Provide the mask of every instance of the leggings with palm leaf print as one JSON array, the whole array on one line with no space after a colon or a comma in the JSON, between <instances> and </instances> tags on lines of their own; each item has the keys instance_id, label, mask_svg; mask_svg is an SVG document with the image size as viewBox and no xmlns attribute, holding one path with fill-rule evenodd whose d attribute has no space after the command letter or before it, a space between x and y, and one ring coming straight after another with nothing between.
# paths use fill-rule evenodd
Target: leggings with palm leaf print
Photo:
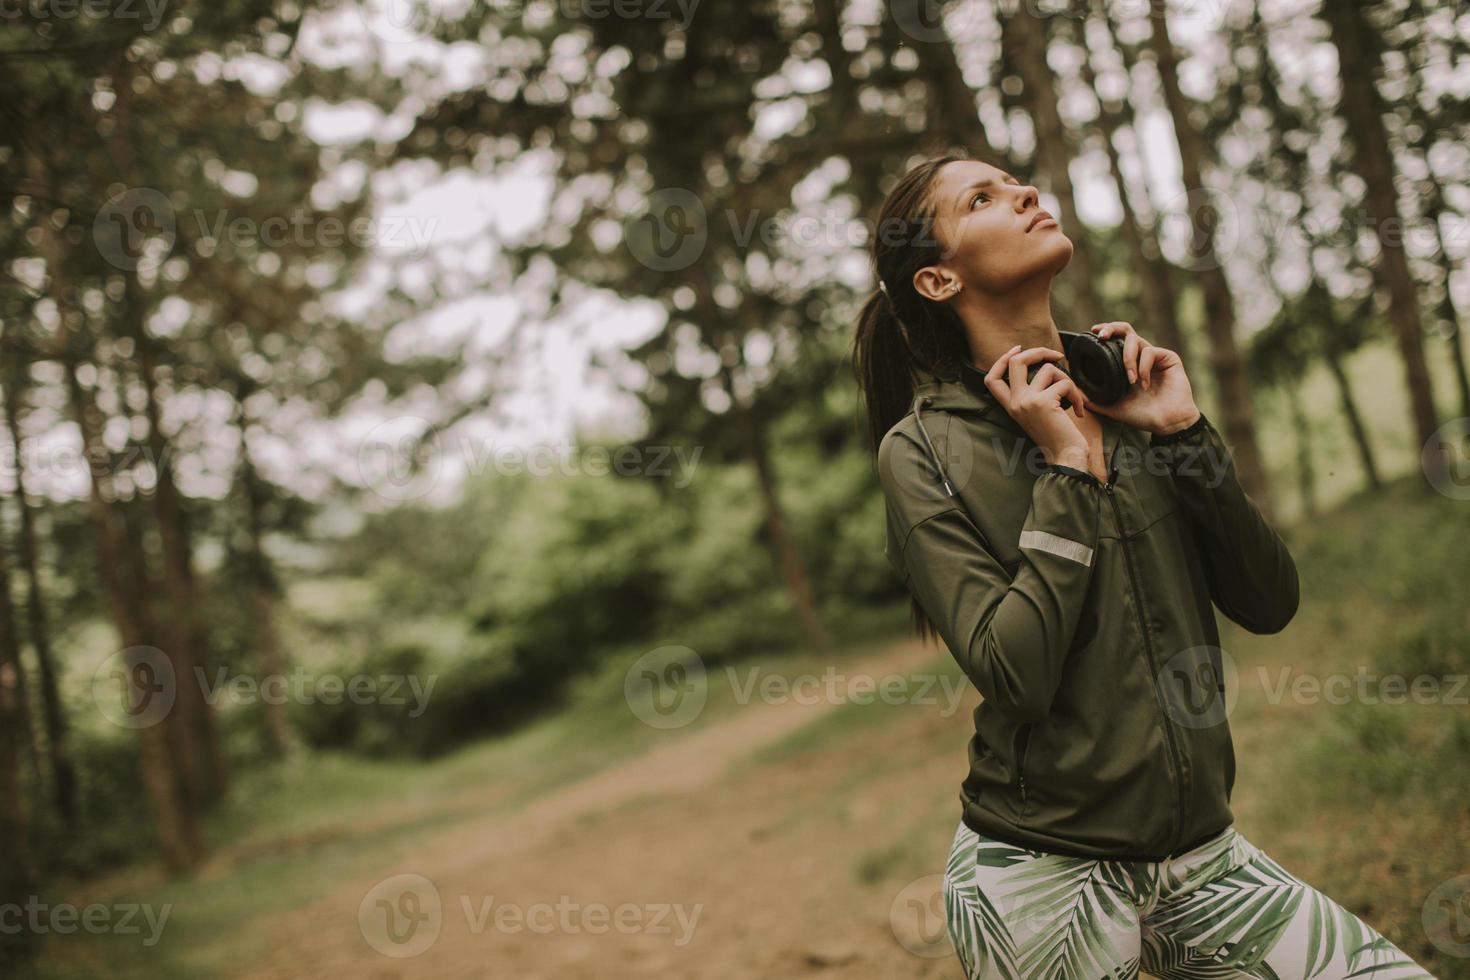
<instances>
[{"instance_id":1,"label":"leggings with palm leaf print","mask_svg":"<svg viewBox=\"0 0 1470 980\"><path fill-rule=\"evenodd\" d=\"M1195 849L1161 862L1089 859L1037 851L978 835L961 821L950 851L943 883L948 930L969 980L1093 980L1140 977L1140 970L1161 980L1310 980L1435 978L1355 915L1291 874L1232 827Z\"/></svg>"}]
</instances>

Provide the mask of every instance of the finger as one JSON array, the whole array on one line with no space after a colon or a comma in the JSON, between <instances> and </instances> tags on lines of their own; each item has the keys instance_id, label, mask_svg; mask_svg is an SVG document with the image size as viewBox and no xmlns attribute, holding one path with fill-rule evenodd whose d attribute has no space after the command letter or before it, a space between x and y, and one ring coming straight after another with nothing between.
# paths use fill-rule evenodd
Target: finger
<instances>
[{"instance_id":1,"label":"finger","mask_svg":"<svg viewBox=\"0 0 1470 980\"><path fill-rule=\"evenodd\" d=\"M1155 365L1159 360L1160 349L1147 344L1142 350L1139 356L1138 365L1139 383L1146 391L1151 385L1151 375Z\"/></svg>"},{"instance_id":2,"label":"finger","mask_svg":"<svg viewBox=\"0 0 1470 980\"><path fill-rule=\"evenodd\" d=\"M1122 321L1114 321L1092 326L1092 331L1100 340L1121 339L1124 345L1123 355L1124 365L1130 383L1136 382L1139 377L1137 360L1140 350L1146 344L1129 323Z\"/></svg>"},{"instance_id":3,"label":"finger","mask_svg":"<svg viewBox=\"0 0 1470 980\"><path fill-rule=\"evenodd\" d=\"M1144 344L1135 331L1130 328L1124 337L1124 363L1127 370L1130 383L1136 382L1139 377L1138 357Z\"/></svg>"},{"instance_id":4,"label":"finger","mask_svg":"<svg viewBox=\"0 0 1470 980\"><path fill-rule=\"evenodd\" d=\"M1009 387L998 377L991 377L988 373L984 380L985 386L1001 405L1004 409L1009 410L1011 404Z\"/></svg>"},{"instance_id":5,"label":"finger","mask_svg":"<svg viewBox=\"0 0 1470 980\"><path fill-rule=\"evenodd\" d=\"M1044 390L1057 380L1067 376L1055 363L1048 362L1038 369L1034 377L1029 381L1030 386L1038 390Z\"/></svg>"},{"instance_id":6,"label":"finger","mask_svg":"<svg viewBox=\"0 0 1470 980\"><path fill-rule=\"evenodd\" d=\"M1072 410L1079 418L1084 417L1084 407L1085 397L1072 379L1063 374L1060 378L1045 388L1042 393L1060 403L1062 398L1067 398Z\"/></svg>"},{"instance_id":7,"label":"finger","mask_svg":"<svg viewBox=\"0 0 1470 980\"><path fill-rule=\"evenodd\" d=\"M1015 345L999 358L995 362L985 376L987 388L991 381L1000 381L1006 370L1009 358L1022 349L1020 345Z\"/></svg>"},{"instance_id":8,"label":"finger","mask_svg":"<svg viewBox=\"0 0 1470 980\"><path fill-rule=\"evenodd\" d=\"M1060 360L1063 356L1062 352L1049 348L1038 347L1027 349L1010 357L1009 369L1012 386L1024 385L1026 381L1025 369L1041 361L1048 360Z\"/></svg>"}]
</instances>

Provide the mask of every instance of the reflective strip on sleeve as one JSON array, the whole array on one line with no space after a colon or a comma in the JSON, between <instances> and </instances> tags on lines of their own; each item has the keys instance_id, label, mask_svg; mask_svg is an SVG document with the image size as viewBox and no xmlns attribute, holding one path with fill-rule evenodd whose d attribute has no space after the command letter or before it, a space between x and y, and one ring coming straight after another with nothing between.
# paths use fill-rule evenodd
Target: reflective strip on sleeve
<instances>
[{"instance_id":1,"label":"reflective strip on sleeve","mask_svg":"<svg viewBox=\"0 0 1470 980\"><path fill-rule=\"evenodd\" d=\"M1090 567L1093 560L1094 550L1081 543L1046 532L1034 530L1022 530L1019 543L1020 547L1042 551L1068 559Z\"/></svg>"}]
</instances>

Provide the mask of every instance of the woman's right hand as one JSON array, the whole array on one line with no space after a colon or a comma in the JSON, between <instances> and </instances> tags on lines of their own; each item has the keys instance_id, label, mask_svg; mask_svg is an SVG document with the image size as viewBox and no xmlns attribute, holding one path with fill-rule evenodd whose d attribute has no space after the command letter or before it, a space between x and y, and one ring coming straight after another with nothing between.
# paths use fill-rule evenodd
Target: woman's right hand
<instances>
[{"instance_id":1,"label":"woman's right hand","mask_svg":"<svg viewBox=\"0 0 1470 980\"><path fill-rule=\"evenodd\" d=\"M1065 356L1059 351L1042 347L1023 349L1017 345L1000 357L985 376L986 387L1042 451L1048 463L1065 466L1091 473L1103 481L1100 427L1087 411L1085 397L1074 381L1054 363ZM1040 367L1032 378L1027 378L1028 369L1039 362ZM1063 397L1070 403L1070 410L1062 405Z\"/></svg>"}]
</instances>

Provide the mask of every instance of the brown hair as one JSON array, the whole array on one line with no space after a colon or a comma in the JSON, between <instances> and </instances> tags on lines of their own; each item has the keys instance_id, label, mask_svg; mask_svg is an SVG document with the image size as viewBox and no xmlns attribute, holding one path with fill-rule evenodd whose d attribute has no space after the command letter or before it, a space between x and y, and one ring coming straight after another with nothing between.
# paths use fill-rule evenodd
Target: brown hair
<instances>
[{"instance_id":1,"label":"brown hair","mask_svg":"<svg viewBox=\"0 0 1470 980\"><path fill-rule=\"evenodd\" d=\"M947 305L922 297L913 286L913 275L920 269L938 262L945 256L936 229L937 207L932 195L936 178L944 164L972 159L959 153L929 158L906 172L888 193L880 209L871 252L877 283L858 315L853 351L853 367L866 411L870 448L875 457L886 432L909 412L915 392L915 368L936 377L958 377L960 366L971 357L962 324ZM911 596L912 627L918 636L938 641L938 633L916 598Z\"/></svg>"}]
</instances>

